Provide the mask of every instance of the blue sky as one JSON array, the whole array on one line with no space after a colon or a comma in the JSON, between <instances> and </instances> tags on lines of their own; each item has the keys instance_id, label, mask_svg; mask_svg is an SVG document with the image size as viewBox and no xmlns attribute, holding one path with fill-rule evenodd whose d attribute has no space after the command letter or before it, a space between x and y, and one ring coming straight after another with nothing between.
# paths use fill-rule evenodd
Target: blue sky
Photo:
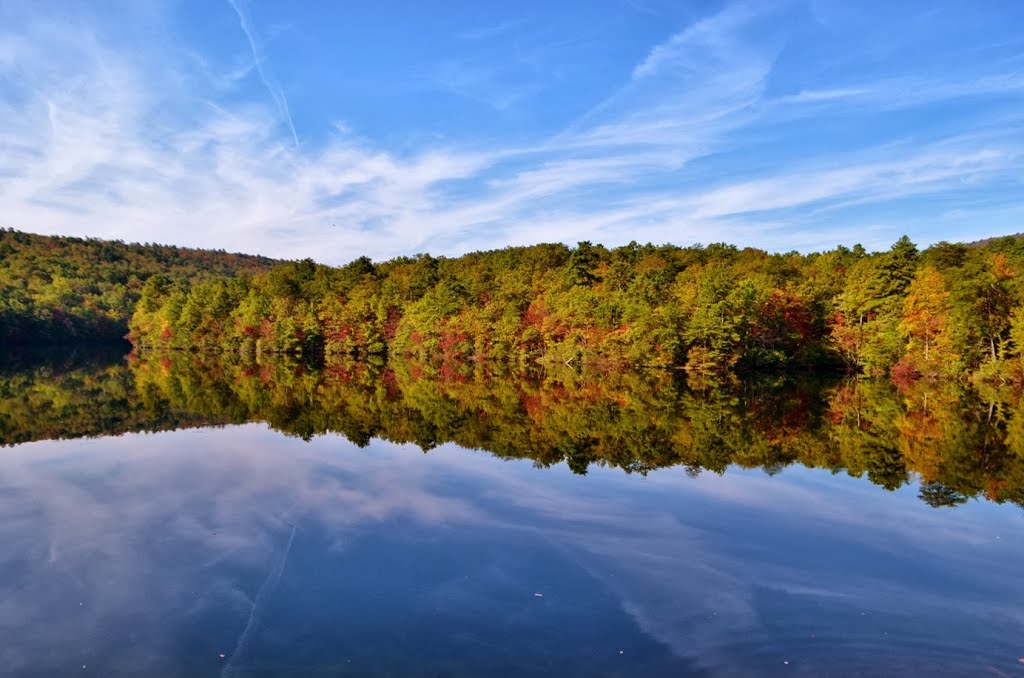
<instances>
[{"instance_id":1,"label":"blue sky","mask_svg":"<svg viewBox=\"0 0 1024 678\"><path fill-rule=\"evenodd\" d=\"M806 251L856 243L881 250L905 232L920 244L1024 232L1024 2L921 2L588 0L584 2L274 2L255 0L45 2L0 0L0 225L31 231L199 246L341 263L365 253L377 259L426 251L443 254L553 241L704 243L722 241L780 251Z\"/></svg>"}]
</instances>

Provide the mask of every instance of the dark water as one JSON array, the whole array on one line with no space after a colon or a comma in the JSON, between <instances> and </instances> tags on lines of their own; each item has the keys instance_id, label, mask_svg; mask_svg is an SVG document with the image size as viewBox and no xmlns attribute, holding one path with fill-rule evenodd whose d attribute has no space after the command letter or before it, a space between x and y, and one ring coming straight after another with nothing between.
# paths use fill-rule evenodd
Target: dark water
<instances>
[{"instance_id":1,"label":"dark water","mask_svg":"<svg viewBox=\"0 0 1024 678\"><path fill-rule=\"evenodd\" d=\"M671 375L557 373L506 375L411 366L235 364L178 357L90 362L58 358L0 369L0 535L0 674L13 676L532 675L1019 675L1024 667L1024 509L1021 504L1024 455L1016 442L1018 401L1013 393L867 383L682 384Z\"/></svg>"}]
</instances>

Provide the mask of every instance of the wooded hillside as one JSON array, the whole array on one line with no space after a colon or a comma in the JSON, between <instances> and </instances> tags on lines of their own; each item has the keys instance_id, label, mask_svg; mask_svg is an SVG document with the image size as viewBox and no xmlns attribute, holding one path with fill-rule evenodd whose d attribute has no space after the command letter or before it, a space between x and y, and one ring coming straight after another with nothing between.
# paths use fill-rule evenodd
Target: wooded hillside
<instances>
[{"instance_id":1,"label":"wooded hillside","mask_svg":"<svg viewBox=\"0 0 1024 678\"><path fill-rule=\"evenodd\" d=\"M267 272L277 261L264 257L150 244L126 244L119 241L38 235L0 228L0 345L45 345L68 344L90 341L115 341L123 338L128 330L128 323L144 284L153 275L158 273L183 284L243 274Z\"/></svg>"}]
</instances>

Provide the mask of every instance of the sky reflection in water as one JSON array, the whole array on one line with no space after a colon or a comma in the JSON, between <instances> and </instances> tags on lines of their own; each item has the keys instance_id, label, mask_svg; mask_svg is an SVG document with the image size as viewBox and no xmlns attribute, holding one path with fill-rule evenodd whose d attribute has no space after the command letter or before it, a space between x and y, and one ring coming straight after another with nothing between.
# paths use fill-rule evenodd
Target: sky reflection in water
<instances>
[{"instance_id":1,"label":"sky reflection in water","mask_svg":"<svg viewBox=\"0 0 1024 678\"><path fill-rule=\"evenodd\" d=\"M0 609L0 666L5 675L273 675L282 674L478 675L487 673L607 675L932 673L967 674L985 670L1014 671L1024 650L1021 507L973 501L954 510L930 508L910 485L890 494L866 480L793 466L774 476L745 468L690 478L679 468L657 470L644 477L602 467L576 477L564 466L543 469L446 444L428 453L378 440L362 450L341 437L323 436L308 443L253 425L85 440L36 442L6 449L0 472L0 537L7 546L0 561L5 594Z\"/></svg>"}]
</instances>

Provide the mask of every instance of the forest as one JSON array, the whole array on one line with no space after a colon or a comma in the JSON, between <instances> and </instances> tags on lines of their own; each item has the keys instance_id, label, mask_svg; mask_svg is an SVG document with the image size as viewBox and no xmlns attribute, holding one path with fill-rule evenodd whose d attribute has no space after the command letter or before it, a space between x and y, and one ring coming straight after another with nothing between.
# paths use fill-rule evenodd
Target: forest
<instances>
[{"instance_id":1,"label":"forest","mask_svg":"<svg viewBox=\"0 0 1024 678\"><path fill-rule=\"evenodd\" d=\"M638 474L670 466L692 475L707 471L724 474L733 465L774 474L793 464L863 477L890 491L916 482L922 500L935 507L959 505L973 498L1024 505L1024 411L1019 390L1007 387L966 388L955 382L844 379L824 381L770 377L709 383L695 375L665 370L580 372L564 365L526 372L502 372L500 364L478 363L431 365L414 361L384 362L333 357L317 367L285 356L267 356L259 362L224 353L134 353L127 363L113 354L105 361L76 361L66 356L0 369L0 446L40 440L264 421L285 434L303 438L340 433L360 447L376 438L429 450L449 442L509 459L530 459L541 468L563 463L580 475L596 464Z\"/></svg>"},{"instance_id":2,"label":"forest","mask_svg":"<svg viewBox=\"0 0 1024 678\"><path fill-rule=\"evenodd\" d=\"M268 272L276 262L264 257L150 244L126 244L122 242L29 234L11 229L0 229L0 347L122 342L128 330L128 323L146 281L157 272L172 281L193 284L235 275Z\"/></svg>"},{"instance_id":3,"label":"forest","mask_svg":"<svg viewBox=\"0 0 1024 678\"><path fill-rule=\"evenodd\" d=\"M129 323L129 339L136 347L219 351L245 356L273 353L312 356L390 356L436 364L485 361L516 365L551 364L681 368L698 375L824 371L891 377L897 380L948 379L1020 383L1024 377L1024 242L1012 236L971 244L938 243L922 250L904 236L885 251L869 252L859 245L815 253L774 253L722 244L687 247L630 243L613 249L583 241L574 246L548 244L472 253L453 258L420 255L376 263L363 256L342 267L321 266L310 260L283 263L268 271L199 280L158 274L148 277Z\"/></svg>"}]
</instances>

